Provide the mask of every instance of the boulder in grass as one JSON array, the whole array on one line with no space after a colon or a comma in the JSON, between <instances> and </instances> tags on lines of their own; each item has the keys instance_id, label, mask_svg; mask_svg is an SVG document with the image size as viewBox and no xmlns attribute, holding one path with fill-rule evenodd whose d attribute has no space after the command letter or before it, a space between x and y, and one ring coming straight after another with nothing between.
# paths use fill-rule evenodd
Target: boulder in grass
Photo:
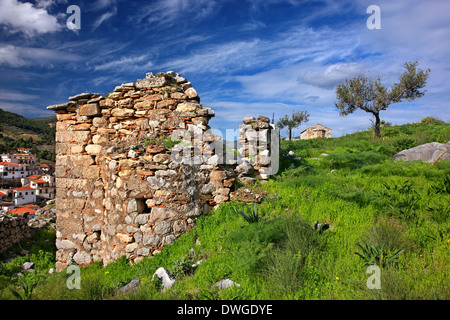
<instances>
[{"instance_id":1,"label":"boulder in grass","mask_svg":"<svg viewBox=\"0 0 450 320\"><path fill-rule=\"evenodd\" d=\"M23 262L22 269L22 270L27 271L34 268L35 265L34 262L25 262L24 264Z\"/></svg>"},{"instance_id":2,"label":"boulder in grass","mask_svg":"<svg viewBox=\"0 0 450 320\"><path fill-rule=\"evenodd\" d=\"M447 144L435 142L423 144L416 147L404 150L394 155L392 158L407 161L411 161L420 160L420 161L432 163L438 160L444 160L450 158L450 141Z\"/></svg>"},{"instance_id":3,"label":"boulder in grass","mask_svg":"<svg viewBox=\"0 0 450 320\"><path fill-rule=\"evenodd\" d=\"M120 288L119 291L120 293L129 292L133 292L137 291L139 287L140 281L139 279L133 279L126 285Z\"/></svg>"},{"instance_id":4,"label":"boulder in grass","mask_svg":"<svg viewBox=\"0 0 450 320\"><path fill-rule=\"evenodd\" d=\"M162 290L164 293L168 288L169 290L176 281L169 273L165 268L161 267L158 269L157 269L152 278L152 281L155 277L155 276L159 278L161 282Z\"/></svg>"}]
</instances>

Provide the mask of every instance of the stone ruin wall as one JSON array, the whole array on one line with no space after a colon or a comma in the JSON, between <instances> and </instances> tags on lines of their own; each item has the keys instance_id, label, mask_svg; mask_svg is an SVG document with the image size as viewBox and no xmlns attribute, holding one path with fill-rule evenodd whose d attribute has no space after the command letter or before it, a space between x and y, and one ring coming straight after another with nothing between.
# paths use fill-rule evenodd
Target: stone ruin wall
<instances>
[{"instance_id":1,"label":"stone ruin wall","mask_svg":"<svg viewBox=\"0 0 450 320\"><path fill-rule=\"evenodd\" d=\"M32 235L32 230L28 226L28 216L14 216L6 215L0 212L0 254L2 254L8 250L13 244L25 239L29 239Z\"/></svg>"},{"instance_id":2,"label":"stone ruin wall","mask_svg":"<svg viewBox=\"0 0 450 320\"><path fill-rule=\"evenodd\" d=\"M212 146L224 146L220 136L211 134L208 122L215 112L201 105L196 91L188 80L173 72L155 74L147 74L146 78L118 86L109 95L103 96L93 93L83 93L69 98L69 102L47 107L56 112L56 218L57 240L56 270L60 271L70 264L86 265L98 260L106 264L123 256L136 263L146 256L157 253L195 225L196 218L208 212L212 206L229 201L236 178L246 183L258 179L267 180L270 173L271 140L264 146L255 143L255 131L260 140L270 140L274 127L270 125L268 117L246 118L239 131L239 140L242 145L237 151L239 155L231 165L222 165L224 158L230 156L225 147L223 154ZM174 142L169 139L178 129L184 129L188 136L202 135L203 139L192 144L179 144L172 150ZM188 155L188 161L174 161L173 151L178 148ZM257 161L247 161L252 150L258 154ZM197 160L193 165L189 160Z\"/></svg>"}]
</instances>

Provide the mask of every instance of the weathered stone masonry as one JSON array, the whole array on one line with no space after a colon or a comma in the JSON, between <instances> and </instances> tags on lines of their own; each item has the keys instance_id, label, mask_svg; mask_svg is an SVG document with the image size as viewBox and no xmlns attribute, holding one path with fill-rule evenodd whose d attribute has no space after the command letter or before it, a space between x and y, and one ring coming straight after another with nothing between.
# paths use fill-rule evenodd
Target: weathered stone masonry
<instances>
[{"instance_id":1,"label":"weathered stone masonry","mask_svg":"<svg viewBox=\"0 0 450 320\"><path fill-rule=\"evenodd\" d=\"M32 235L32 230L27 226L28 220L28 216L10 216L0 213L0 255L6 251L15 243L21 240L25 239L29 239Z\"/></svg>"},{"instance_id":2,"label":"weathered stone masonry","mask_svg":"<svg viewBox=\"0 0 450 320\"><path fill-rule=\"evenodd\" d=\"M123 256L136 262L159 251L194 226L196 218L209 211L211 206L228 201L236 178L242 180L267 179L271 153L270 141L265 145L253 144L258 160L252 163L239 161L233 166L220 165L222 157L211 146L222 142L220 137L210 133L208 123L214 112L200 104L200 98L190 82L174 72L151 74L142 79L116 87L113 92L104 97L93 93L83 93L69 98L69 102L47 107L56 112L57 119L56 134L56 158L57 260L56 269L60 271L70 264L86 265L98 260L106 264ZM202 158L194 165L173 160L173 145L177 143L170 139L175 130L184 129L193 136L200 130L204 139L191 145L180 144L185 153L191 149L193 158L200 152ZM270 139L273 128L266 117L246 118L240 130L240 140L249 142L253 137L244 133L253 128L262 139ZM250 153L242 147L239 151L244 160Z\"/></svg>"}]
</instances>

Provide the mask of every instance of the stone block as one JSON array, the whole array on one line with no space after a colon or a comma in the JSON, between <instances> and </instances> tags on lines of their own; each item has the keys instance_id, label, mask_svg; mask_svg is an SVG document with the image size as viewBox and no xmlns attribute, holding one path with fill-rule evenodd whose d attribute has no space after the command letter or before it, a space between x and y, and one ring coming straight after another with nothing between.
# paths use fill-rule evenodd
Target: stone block
<instances>
[{"instance_id":1,"label":"stone block","mask_svg":"<svg viewBox=\"0 0 450 320\"><path fill-rule=\"evenodd\" d=\"M189 102L185 102L177 105L176 111L181 112L193 112L201 108L201 105L197 103Z\"/></svg>"},{"instance_id":2,"label":"stone block","mask_svg":"<svg viewBox=\"0 0 450 320\"><path fill-rule=\"evenodd\" d=\"M183 93L179 92L175 92L170 94L171 98L179 100L183 100L187 98L187 95Z\"/></svg>"},{"instance_id":3,"label":"stone block","mask_svg":"<svg viewBox=\"0 0 450 320\"><path fill-rule=\"evenodd\" d=\"M146 100L142 101L135 103L134 108L137 109L144 109L144 110L148 109L152 109L153 107L153 102L149 100Z\"/></svg>"},{"instance_id":4,"label":"stone block","mask_svg":"<svg viewBox=\"0 0 450 320\"><path fill-rule=\"evenodd\" d=\"M80 154L84 152L85 151L85 147L82 145L71 145L70 151L71 149L71 154Z\"/></svg>"},{"instance_id":5,"label":"stone block","mask_svg":"<svg viewBox=\"0 0 450 320\"><path fill-rule=\"evenodd\" d=\"M84 251L78 251L73 257L73 259L77 264L82 265L86 265L91 263L92 262L92 258L91 256L88 252Z\"/></svg>"},{"instance_id":6,"label":"stone block","mask_svg":"<svg viewBox=\"0 0 450 320\"><path fill-rule=\"evenodd\" d=\"M186 221L181 219L176 221L173 224L173 230L176 235L179 235L185 232L186 232Z\"/></svg>"},{"instance_id":7,"label":"stone block","mask_svg":"<svg viewBox=\"0 0 450 320\"><path fill-rule=\"evenodd\" d=\"M156 223L154 228L154 232L159 235L161 235L169 233L171 230L171 225L169 222L165 221L161 221L161 222Z\"/></svg>"},{"instance_id":8,"label":"stone block","mask_svg":"<svg viewBox=\"0 0 450 320\"><path fill-rule=\"evenodd\" d=\"M97 116L101 114L101 110L98 104L96 103L87 103L89 104L82 105L78 110L80 116Z\"/></svg>"},{"instance_id":9,"label":"stone block","mask_svg":"<svg viewBox=\"0 0 450 320\"><path fill-rule=\"evenodd\" d=\"M150 252L150 248L144 247L143 247L136 250L136 254L142 256L149 256Z\"/></svg>"},{"instance_id":10,"label":"stone block","mask_svg":"<svg viewBox=\"0 0 450 320\"><path fill-rule=\"evenodd\" d=\"M111 107L115 105L115 101L112 99L103 99L105 100L100 100L99 102L99 106L102 108L107 108Z\"/></svg>"},{"instance_id":11,"label":"stone block","mask_svg":"<svg viewBox=\"0 0 450 320\"><path fill-rule=\"evenodd\" d=\"M135 220L135 224L142 225L143 225L147 223L149 218L149 214L139 214L135 217L134 222Z\"/></svg>"},{"instance_id":12,"label":"stone block","mask_svg":"<svg viewBox=\"0 0 450 320\"><path fill-rule=\"evenodd\" d=\"M149 218L149 222L154 223L155 223L173 218L177 215L175 211L166 208L160 207L153 207L150 214Z\"/></svg>"},{"instance_id":13,"label":"stone block","mask_svg":"<svg viewBox=\"0 0 450 320\"><path fill-rule=\"evenodd\" d=\"M125 248L125 252L130 253L137 249L138 245L137 243L130 243L132 244L128 244Z\"/></svg>"},{"instance_id":14,"label":"stone block","mask_svg":"<svg viewBox=\"0 0 450 320\"><path fill-rule=\"evenodd\" d=\"M65 114L57 114L56 116L58 121L70 120L71 119L76 117L76 113L69 113Z\"/></svg>"},{"instance_id":15,"label":"stone block","mask_svg":"<svg viewBox=\"0 0 450 320\"><path fill-rule=\"evenodd\" d=\"M154 77L147 77L143 79L138 79L135 84L136 89L152 88L156 88L165 86L167 83L167 81L165 77L158 77L152 76Z\"/></svg>"},{"instance_id":16,"label":"stone block","mask_svg":"<svg viewBox=\"0 0 450 320\"><path fill-rule=\"evenodd\" d=\"M226 172L218 170L214 170L216 171L211 172L210 177L211 180L223 180L227 178Z\"/></svg>"},{"instance_id":17,"label":"stone block","mask_svg":"<svg viewBox=\"0 0 450 320\"><path fill-rule=\"evenodd\" d=\"M148 245L154 247L158 246L160 239L161 238L157 235L156 235L149 233L144 233L142 242L144 246L145 245Z\"/></svg>"},{"instance_id":18,"label":"stone block","mask_svg":"<svg viewBox=\"0 0 450 320\"><path fill-rule=\"evenodd\" d=\"M56 248L62 250L73 250L77 248L77 244L69 240L58 240L57 238L56 243Z\"/></svg>"},{"instance_id":19,"label":"stone block","mask_svg":"<svg viewBox=\"0 0 450 320\"><path fill-rule=\"evenodd\" d=\"M185 89L185 94L190 98L188 99L193 99L198 98L198 95L196 91L193 87L192 87Z\"/></svg>"},{"instance_id":20,"label":"stone block","mask_svg":"<svg viewBox=\"0 0 450 320\"><path fill-rule=\"evenodd\" d=\"M100 177L100 166L96 165L90 165L92 166L84 167L83 172L83 178L88 179L96 179Z\"/></svg>"},{"instance_id":21,"label":"stone block","mask_svg":"<svg viewBox=\"0 0 450 320\"><path fill-rule=\"evenodd\" d=\"M134 115L135 111L134 109L122 108L116 108L111 111L112 116L117 117L129 117Z\"/></svg>"},{"instance_id":22,"label":"stone block","mask_svg":"<svg viewBox=\"0 0 450 320\"><path fill-rule=\"evenodd\" d=\"M144 96L144 99L150 101L161 101L163 99L162 95L158 93L159 94L153 94Z\"/></svg>"},{"instance_id":23,"label":"stone block","mask_svg":"<svg viewBox=\"0 0 450 320\"><path fill-rule=\"evenodd\" d=\"M171 155L169 154L163 154L159 153L161 154L157 154L153 157L153 161L159 163L168 164L171 160Z\"/></svg>"},{"instance_id":24,"label":"stone block","mask_svg":"<svg viewBox=\"0 0 450 320\"><path fill-rule=\"evenodd\" d=\"M98 127L105 127L107 124L107 120L105 118L101 117L96 117L94 118L93 119L93 123L92 121L93 126Z\"/></svg>"},{"instance_id":25,"label":"stone block","mask_svg":"<svg viewBox=\"0 0 450 320\"><path fill-rule=\"evenodd\" d=\"M55 146L55 153L63 155L67 153L69 149L69 144L65 143L56 143Z\"/></svg>"},{"instance_id":26,"label":"stone block","mask_svg":"<svg viewBox=\"0 0 450 320\"><path fill-rule=\"evenodd\" d=\"M55 137L56 143L64 143L75 142L80 144L84 144L87 143L90 137L90 131L57 131Z\"/></svg>"},{"instance_id":27,"label":"stone block","mask_svg":"<svg viewBox=\"0 0 450 320\"><path fill-rule=\"evenodd\" d=\"M97 144L90 144L85 147L86 152L90 155L97 155L101 152L102 148L102 146Z\"/></svg>"}]
</instances>

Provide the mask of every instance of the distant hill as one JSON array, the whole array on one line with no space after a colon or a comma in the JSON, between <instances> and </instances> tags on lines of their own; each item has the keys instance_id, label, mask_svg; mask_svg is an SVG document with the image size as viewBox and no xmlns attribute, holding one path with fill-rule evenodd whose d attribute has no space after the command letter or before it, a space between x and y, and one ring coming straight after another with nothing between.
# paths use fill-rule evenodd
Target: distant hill
<instances>
[{"instance_id":1,"label":"distant hill","mask_svg":"<svg viewBox=\"0 0 450 320\"><path fill-rule=\"evenodd\" d=\"M32 149L32 152L36 154L38 161L43 160L47 160L41 162L50 162L54 161L55 155L55 131L56 117L50 117L30 119L9 111L5 111L0 108L0 153L9 152L15 152L17 148L22 147Z\"/></svg>"}]
</instances>

